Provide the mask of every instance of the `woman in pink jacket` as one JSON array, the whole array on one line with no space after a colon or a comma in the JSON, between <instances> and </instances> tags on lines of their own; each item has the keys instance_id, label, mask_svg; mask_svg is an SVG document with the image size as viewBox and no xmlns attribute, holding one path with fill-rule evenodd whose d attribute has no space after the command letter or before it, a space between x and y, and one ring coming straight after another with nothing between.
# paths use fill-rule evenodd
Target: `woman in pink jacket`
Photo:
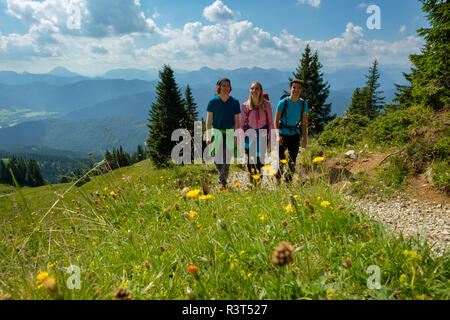
<instances>
[{"instance_id":1,"label":"woman in pink jacket","mask_svg":"<svg viewBox=\"0 0 450 320\"><path fill-rule=\"evenodd\" d=\"M251 82L250 93L248 100L242 104L241 113L241 119L240 128L244 130L245 136L245 142L244 144L246 152L247 167L251 177L257 175L261 175L261 169L264 164L263 157L265 156L267 148L267 142L269 142L270 137L270 133L273 128L273 118L271 105L269 101L264 98L262 85L258 82ZM254 182L253 177L250 181ZM260 142L264 142L261 146Z\"/></svg>"}]
</instances>

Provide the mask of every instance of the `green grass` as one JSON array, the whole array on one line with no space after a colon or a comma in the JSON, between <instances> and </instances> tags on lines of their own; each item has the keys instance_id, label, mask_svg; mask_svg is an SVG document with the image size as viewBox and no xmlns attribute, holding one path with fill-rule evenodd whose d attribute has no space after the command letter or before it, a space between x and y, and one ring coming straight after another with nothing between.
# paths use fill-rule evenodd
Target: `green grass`
<instances>
[{"instance_id":1,"label":"green grass","mask_svg":"<svg viewBox=\"0 0 450 320\"><path fill-rule=\"evenodd\" d=\"M0 296L9 295L14 299L48 299L62 297L66 299L113 299L116 288L127 288L134 299L188 299L194 295L199 299L449 299L450 283L448 251L441 258L433 255L430 246L417 238L405 239L391 236L382 225L368 220L363 213L354 209L323 181L315 180L302 185L282 185L274 191L264 189L248 190L242 185L220 194L213 185L217 175L213 166L186 166L163 170L155 170L147 160L130 167L117 170L103 176L92 177L91 181L79 188L64 184L22 190L23 200L19 194L0 198ZM280 268L271 262L274 249L282 241L286 241L295 247L293 262ZM199 190L202 179L209 181L214 199L207 200L182 198L181 191L185 186ZM44 270L56 280L58 292L39 287L36 276ZM75 278L66 269L72 265L80 267L81 289L69 289L67 283ZM380 289L369 289L367 284L371 277L370 266L377 266L380 271ZM195 275L188 272L189 264L200 268ZM191 210L197 213L193 218L186 216Z\"/></svg>"}]
</instances>

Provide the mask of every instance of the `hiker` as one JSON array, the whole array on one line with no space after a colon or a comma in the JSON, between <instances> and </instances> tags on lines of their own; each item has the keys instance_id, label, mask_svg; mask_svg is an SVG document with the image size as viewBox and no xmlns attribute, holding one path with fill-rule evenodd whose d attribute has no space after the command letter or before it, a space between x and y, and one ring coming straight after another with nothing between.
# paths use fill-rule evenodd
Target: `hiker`
<instances>
[{"instance_id":1,"label":"hiker","mask_svg":"<svg viewBox=\"0 0 450 320\"><path fill-rule=\"evenodd\" d=\"M300 140L302 136L302 148L306 148L307 142L308 110L308 103L300 98L303 86L303 80L295 79L290 82L290 95L279 102L275 115L274 128L277 133L277 138L279 145L279 154L280 164L279 169L275 177L278 183L280 182L285 160L287 160L288 168L286 175L286 182L291 182L295 171L296 160L299 150Z\"/></svg>"},{"instance_id":2,"label":"hiker","mask_svg":"<svg viewBox=\"0 0 450 320\"><path fill-rule=\"evenodd\" d=\"M206 133L206 143L208 146L214 143L211 150L214 155L214 160L216 167L219 172L219 183L222 190L227 189L227 181L231 159L234 154L234 147L236 146L237 140L234 134L227 138L226 129L239 129L240 121L240 105L239 101L230 95L232 89L230 80L226 78L222 78L217 81L216 88L216 96L209 101L207 106ZM212 128L221 132L212 132Z\"/></svg>"},{"instance_id":3,"label":"hiker","mask_svg":"<svg viewBox=\"0 0 450 320\"><path fill-rule=\"evenodd\" d=\"M256 184L253 178L254 175L261 177L261 169L264 164L264 157L267 149L267 138L268 136L270 141L270 133L273 128L273 123L272 108L268 99L265 99L262 84L256 81L251 83L249 97L247 101L242 104L241 113L241 119L240 128L245 132L245 140L244 145L248 170L250 175L250 184ZM259 143L264 141L266 142L263 146ZM269 145L269 153L270 151L270 143Z\"/></svg>"}]
</instances>

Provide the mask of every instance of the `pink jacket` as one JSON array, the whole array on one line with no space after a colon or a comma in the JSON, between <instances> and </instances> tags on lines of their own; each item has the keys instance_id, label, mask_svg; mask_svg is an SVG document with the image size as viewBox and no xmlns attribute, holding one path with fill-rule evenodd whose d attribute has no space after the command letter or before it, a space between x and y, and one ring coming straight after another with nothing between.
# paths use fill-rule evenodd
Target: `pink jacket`
<instances>
[{"instance_id":1,"label":"pink jacket","mask_svg":"<svg viewBox=\"0 0 450 320\"><path fill-rule=\"evenodd\" d=\"M273 118L271 105L269 101L265 100L265 111L260 110L258 105L254 106L253 112L249 110L248 102L243 102L241 110L241 117L240 128L244 130L244 132L248 130L249 125L254 129L259 129L267 124L268 128L268 133L270 138L270 133L273 128Z\"/></svg>"}]
</instances>

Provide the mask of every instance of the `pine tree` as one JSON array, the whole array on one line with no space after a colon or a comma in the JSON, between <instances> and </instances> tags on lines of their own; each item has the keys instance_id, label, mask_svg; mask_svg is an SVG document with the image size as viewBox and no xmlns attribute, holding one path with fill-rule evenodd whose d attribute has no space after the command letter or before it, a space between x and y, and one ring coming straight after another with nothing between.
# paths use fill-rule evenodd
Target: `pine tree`
<instances>
[{"instance_id":1,"label":"pine tree","mask_svg":"<svg viewBox=\"0 0 450 320\"><path fill-rule=\"evenodd\" d=\"M149 112L148 124L149 130L149 137L147 141L147 145L149 149L149 155L153 162L158 167L163 167L167 165L170 159L171 152L176 143L171 140L172 131L182 127L186 123L187 115L179 90L174 77L174 72L168 65L164 65L163 69L159 72L160 80L157 86L157 101L152 104L152 108Z\"/></svg>"},{"instance_id":2,"label":"pine tree","mask_svg":"<svg viewBox=\"0 0 450 320\"><path fill-rule=\"evenodd\" d=\"M361 88L356 88L352 96L351 104L350 105L346 111L347 114L352 115L357 114L362 115L366 115L366 107L367 97L369 93L369 91L368 87L364 87L361 91Z\"/></svg>"},{"instance_id":3,"label":"pine tree","mask_svg":"<svg viewBox=\"0 0 450 320\"><path fill-rule=\"evenodd\" d=\"M185 93L185 96L184 103L187 116L186 127L193 136L194 126L194 122L197 120L198 116L197 105L194 101L194 98L193 98L191 89L189 85L187 85Z\"/></svg>"},{"instance_id":4,"label":"pine tree","mask_svg":"<svg viewBox=\"0 0 450 320\"><path fill-rule=\"evenodd\" d=\"M367 79L366 86L368 89L368 94L364 97L366 100L365 104L366 110L364 115L368 115L369 119L373 119L379 115L379 110L383 107L385 97L379 96L384 92L376 90L381 86L378 82L380 75L377 67L379 63L375 60L372 66L369 70L369 72L366 76Z\"/></svg>"},{"instance_id":5,"label":"pine tree","mask_svg":"<svg viewBox=\"0 0 450 320\"><path fill-rule=\"evenodd\" d=\"M10 184L9 177L10 175L8 171L7 167L4 162L4 161L0 159L0 183L6 184Z\"/></svg>"},{"instance_id":6,"label":"pine tree","mask_svg":"<svg viewBox=\"0 0 450 320\"><path fill-rule=\"evenodd\" d=\"M142 161L146 159L146 154L144 148L139 144L136 151L133 155L131 159L132 163L136 163Z\"/></svg>"},{"instance_id":7,"label":"pine tree","mask_svg":"<svg viewBox=\"0 0 450 320\"><path fill-rule=\"evenodd\" d=\"M27 164L26 185L33 187L41 186L45 184L42 175L39 165L34 159L30 159Z\"/></svg>"},{"instance_id":8,"label":"pine tree","mask_svg":"<svg viewBox=\"0 0 450 320\"><path fill-rule=\"evenodd\" d=\"M424 0L420 0L422 3L422 10L426 13L426 17L429 22L430 28L422 28L417 30L418 34L424 38L426 42L421 54L414 54L409 57L410 61L414 64L411 75L412 91L412 95L415 100L422 104L431 106L436 110L449 105L450 97L449 93L450 79L450 70L448 61L450 56L450 34L449 29L450 11L448 1Z\"/></svg>"},{"instance_id":9,"label":"pine tree","mask_svg":"<svg viewBox=\"0 0 450 320\"><path fill-rule=\"evenodd\" d=\"M107 164L107 167L110 167L112 170L113 157L110 151L108 150L106 150L104 154L104 159Z\"/></svg>"},{"instance_id":10,"label":"pine tree","mask_svg":"<svg viewBox=\"0 0 450 320\"><path fill-rule=\"evenodd\" d=\"M319 70L324 66L320 63L317 50L313 55L309 46L307 45L303 54L299 65L293 75L295 79L300 79L304 81L303 89L301 97L308 102L309 110L309 115L308 119L309 129L309 133L313 135L322 132L326 124L335 119L336 115L331 115L331 103L326 104L326 101L330 92L328 82L324 82L323 73Z\"/></svg>"},{"instance_id":11,"label":"pine tree","mask_svg":"<svg viewBox=\"0 0 450 320\"><path fill-rule=\"evenodd\" d=\"M385 106L385 111L393 111L401 109L405 109L413 105L414 101L412 94L413 86L411 85L404 85L394 84L396 88L395 96L392 100L393 104ZM411 84L411 74L403 73L404 78Z\"/></svg>"}]
</instances>

